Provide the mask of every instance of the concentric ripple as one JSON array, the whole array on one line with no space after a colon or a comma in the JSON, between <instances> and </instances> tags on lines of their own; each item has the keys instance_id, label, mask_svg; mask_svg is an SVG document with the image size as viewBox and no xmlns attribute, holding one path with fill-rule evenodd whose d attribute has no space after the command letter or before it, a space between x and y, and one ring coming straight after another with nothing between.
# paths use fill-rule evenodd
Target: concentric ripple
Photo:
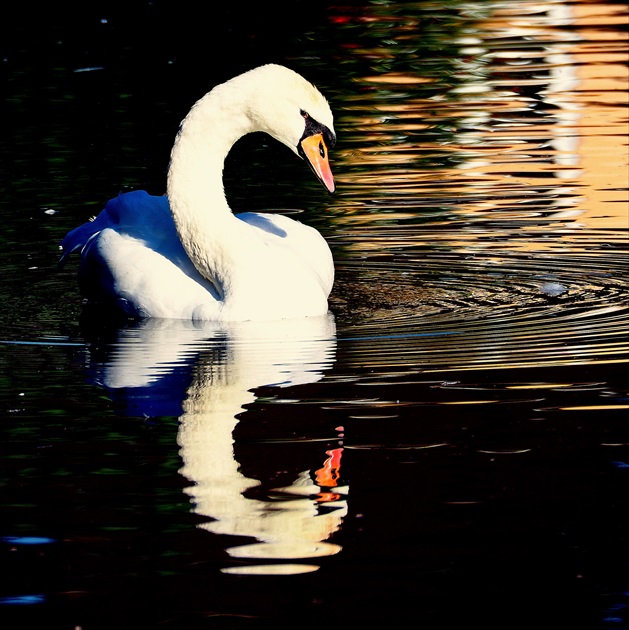
<instances>
[{"instance_id":1,"label":"concentric ripple","mask_svg":"<svg viewBox=\"0 0 629 630\"><path fill-rule=\"evenodd\" d=\"M332 303L337 315L339 336L363 342L352 344L353 359L360 364L385 361L400 364L421 365L422 369L453 369L496 368L583 363L595 361L613 362L627 360L627 344L629 289L624 275L626 255L619 244L585 248L581 252L551 251L511 251L507 248L478 251L435 251L436 234L427 229L424 240L432 246L394 252L392 247L386 254L343 263L340 267Z\"/></svg>"}]
</instances>

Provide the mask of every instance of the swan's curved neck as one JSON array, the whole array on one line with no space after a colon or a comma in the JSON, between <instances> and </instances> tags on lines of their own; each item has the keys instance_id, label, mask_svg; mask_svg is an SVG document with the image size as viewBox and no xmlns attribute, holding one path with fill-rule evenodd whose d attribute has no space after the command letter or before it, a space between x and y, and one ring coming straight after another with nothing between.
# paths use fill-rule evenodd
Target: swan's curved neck
<instances>
[{"instance_id":1,"label":"swan's curved neck","mask_svg":"<svg viewBox=\"0 0 629 630\"><path fill-rule=\"evenodd\" d=\"M171 209L180 239L190 258L201 274L214 283L220 291L226 275L233 264L232 251L222 244L233 240L228 237L231 230L237 230L240 222L233 216L225 196L222 177L225 157L238 139L256 129L251 119L247 114L246 95L229 84L225 84L207 94L196 103L182 123L172 150L168 175L167 192Z\"/></svg>"}]
</instances>

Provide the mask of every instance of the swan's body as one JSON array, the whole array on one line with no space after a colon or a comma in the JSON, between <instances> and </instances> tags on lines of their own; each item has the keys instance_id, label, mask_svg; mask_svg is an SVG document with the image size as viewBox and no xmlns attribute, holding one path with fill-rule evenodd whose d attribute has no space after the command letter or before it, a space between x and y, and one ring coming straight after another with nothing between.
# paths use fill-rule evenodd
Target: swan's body
<instances>
[{"instance_id":1,"label":"swan's body","mask_svg":"<svg viewBox=\"0 0 629 630\"><path fill-rule=\"evenodd\" d=\"M62 242L63 259L72 251L81 248L79 276L82 291L91 301L113 306L131 316L173 318L216 321L262 320L322 315L328 311L327 300L334 278L333 258L326 242L315 229L281 215L257 213L232 214L225 197L221 175L226 155L237 140L250 132L265 131L306 159L323 184L333 193L334 184L327 157L327 148L335 142L332 114L324 97L301 76L281 66L269 65L252 70L214 88L194 105L182 123L171 153L166 197L151 196L142 191L123 194L109 202L94 220L71 231Z\"/></svg>"}]
</instances>

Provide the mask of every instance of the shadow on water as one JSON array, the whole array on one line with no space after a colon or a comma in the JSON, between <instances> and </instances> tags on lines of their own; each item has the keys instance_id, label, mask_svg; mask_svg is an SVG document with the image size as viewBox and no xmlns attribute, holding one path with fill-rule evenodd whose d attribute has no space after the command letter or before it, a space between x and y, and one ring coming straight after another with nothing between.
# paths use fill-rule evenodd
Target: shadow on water
<instances>
[{"instance_id":1,"label":"shadow on water","mask_svg":"<svg viewBox=\"0 0 629 630\"><path fill-rule=\"evenodd\" d=\"M2 76L9 88L4 120L16 121L0 141L4 235L1 330L2 492L0 620L51 628L308 626L371 621L449 628L479 623L485 627L621 628L627 624L627 480L628 238L626 127L626 7L623 3L521 2L348 3L324 7L282 41L272 15L251 14L232 30L238 52L215 73L241 70L249 58L286 62L314 80L333 103L339 140L333 160L338 192L328 199L282 151L258 137L244 139L229 158L225 184L236 210L304 206L299 216L325 233L333 249L338 273L328 318L272 325L213 326L167 321L104 323L81 311L73 269L53 274L59 239L122 187L160 192L168 150L178 118L209 85L193 71L199 38L161 40L141 31L141 51L126 42L140 13L156 29L175 18L169 4L152 3L129 13L115 8L74 41L64 25L38 30L44 55L27 55L12 34ZM123 42L112 49L108 41L115 33Z\"/></svg>"}]
</instances>

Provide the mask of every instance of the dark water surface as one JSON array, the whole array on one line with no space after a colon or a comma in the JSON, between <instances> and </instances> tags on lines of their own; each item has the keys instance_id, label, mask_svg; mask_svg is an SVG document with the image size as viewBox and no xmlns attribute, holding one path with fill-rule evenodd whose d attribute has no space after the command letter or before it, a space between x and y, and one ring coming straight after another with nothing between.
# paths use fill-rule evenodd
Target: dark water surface
<instances>
[{"instance_id":1,"label":"dark water surface","mask_svg":"<svg viewBox=\"0 0 629 630\"><path fill-rule=\"evenodd\" d=\"M624 3L551 2L275 3L250 9L215 6L212 20L200 19L195 3L91 3L88 9L22 9L1 27L0 213L2 217L0 343L1 458L0 619L3 628L172 628L327 627L385 623L426 628L627 628L629 601L628 226L627 8ZM123 189L163 193L169 148L179 121L195 99L222 80L267 60L288 64L316 83L332 102L339 137L332 161L339 190L330 197L290 153L260 135L241 140L227 161L226 188L235 210L286 208L324 233L334 251L337 273L330 317L280 324L217 326L158 320L115 325L84 313L72 263L57 272L58 241Z\"/></svg>"}]
</instances>

